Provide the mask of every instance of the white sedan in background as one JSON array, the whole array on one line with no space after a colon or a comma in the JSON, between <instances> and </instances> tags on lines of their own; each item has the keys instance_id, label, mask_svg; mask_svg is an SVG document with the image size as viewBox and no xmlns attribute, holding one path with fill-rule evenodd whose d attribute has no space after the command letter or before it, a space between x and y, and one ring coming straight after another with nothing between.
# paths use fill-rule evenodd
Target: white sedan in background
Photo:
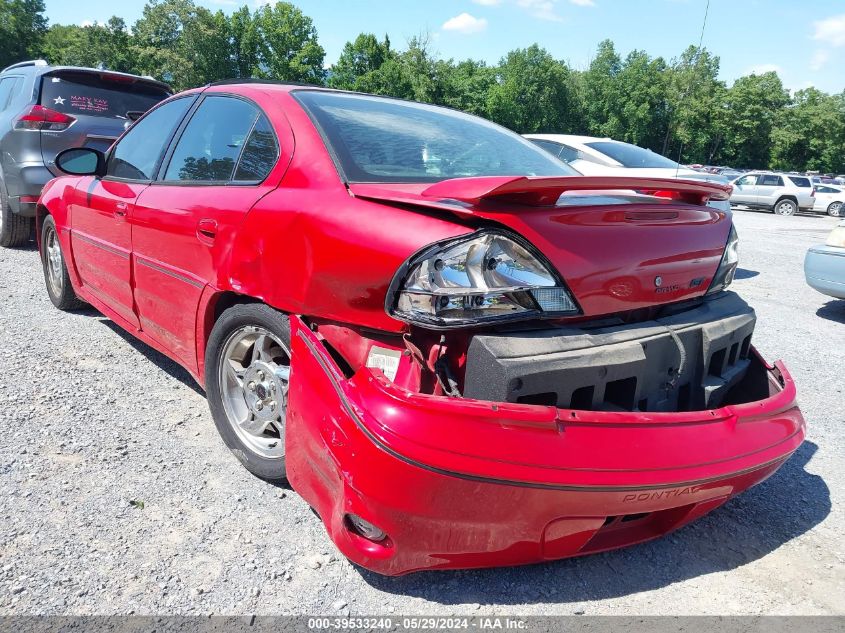
<instances>
[{"instance_id":1,"label":"white sedan in background","mask_svg":"<svg viewBox=\"0 0 845 633\"><path fill-rule=\"evenodd\" d=\"M845 201L845 187L826 184L816 184L815 189L816 193L813 211L826 213L831 216L836 217L845 216L845 210L842 206Z\"/></svg>"},{"instance_id":2,"label":"white sedan in background","mask_svg":"<svg viewBox=\"0 0 845 633\"><path fill-rule=\"evenodd\" d=\"M728 178L715 174L695 171L650 150L631 144L610 139L586 136L555 134L525 134L526 138L570 165L582 174L588 176L615 175L697 180L725 183L729 182ZM730 201L710 201L708 206L730 213Z\"/></svg>"}]
</instances>

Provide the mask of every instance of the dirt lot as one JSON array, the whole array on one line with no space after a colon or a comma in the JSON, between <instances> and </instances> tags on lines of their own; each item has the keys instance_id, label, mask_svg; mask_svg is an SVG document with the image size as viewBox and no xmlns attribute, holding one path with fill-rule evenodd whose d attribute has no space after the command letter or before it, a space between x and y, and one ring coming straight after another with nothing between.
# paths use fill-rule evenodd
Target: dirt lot
<instances>
[{"instance_id":1,"label":"dirt lot","mask_svg":"<svg viewBox=\"0 0 845 633\"><path fill-rule=\"evenodd\" d=\"M698 522L662 540L616 552L524 568L448 573L432 572L388 580L359 570L338 556L318 520L293 491L270 486L248 475L218 439L202 394L184 371L95 313L62 314L48 302L35 250L0 250L0 537L0 614L38 613L397 614L845 614L845 564L843 501L845 493L845 301L831 301L805 286L801 263L808 246L822 241L835 221L815 215L783 218L764 213L737 212L735 221L741 237L741 269L735 287L759 312L755 343L768 359L783 358L798 383L800 401L809 425L808 441L776 476Z\"/></svg>"}]
</instances>

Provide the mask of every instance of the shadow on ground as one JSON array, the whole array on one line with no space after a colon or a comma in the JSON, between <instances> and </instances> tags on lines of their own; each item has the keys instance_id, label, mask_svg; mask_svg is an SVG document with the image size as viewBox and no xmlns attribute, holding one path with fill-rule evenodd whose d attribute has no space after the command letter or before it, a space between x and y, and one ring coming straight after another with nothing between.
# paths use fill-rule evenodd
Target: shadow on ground
<instances>
[{"instance_id":1,"label":"shadow on ground","mask_svg":"<svg viewBox=\"0 0 845 633\"><path fill-rule=\"evenodd\" d=\"M731 570L763 557L817 525L831 512L830 490L821 478L806 471L805 467L819 447L806 441L784 466L767 481L739 496L700 520L656 541L612 552L524 567L454 572L423 572L390 579L359 569L364 580L373 587L389 593L409 595L444 604L525 604L550 602L564 603L613 598L657 589L703 575Z\"/></svg>"},{"instance_id":2,"label":"shadow on ground","mask_svg":"<svg viewBox=\"0 0 845 633\"><path fill-rule=\"evenodd\" d=\"M172 377L178 380L201 396L206 397L204 392L190 374L180 365L163 354L154 349L127 332L108 318L102 317L99 321L110 329L145 357ZM92 314L97 315L100 313L92 311Z\"/></svg>"},{"instance_id":3,"label":"shadow on ground","mask_svg":"<svg viewBox=\"0 0 845 633\"><path fill-rule=\"evenodd\" d=\"M839 323L845 323L845 300L834 300L827 303L816 311L816 315L822 318Z\"/></svg>"},{"instance_id":4,"label":"shadow on ground","mask_svg":"<svg viewBox=\"0 0 845 633\"><path fill-rule=\"evenodd\" d=\"M746 269L741 268L737 268L735 273L734 278L740 280L753 278L761 274L757 271Z\"/></svg>"}]
</instances>

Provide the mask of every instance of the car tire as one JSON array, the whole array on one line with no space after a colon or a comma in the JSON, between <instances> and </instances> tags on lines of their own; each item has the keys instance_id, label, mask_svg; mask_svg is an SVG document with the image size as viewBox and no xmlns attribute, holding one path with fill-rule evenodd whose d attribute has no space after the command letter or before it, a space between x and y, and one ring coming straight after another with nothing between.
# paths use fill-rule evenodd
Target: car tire
<instances>
[{"instance_id":1,"label":"car tire","mask_svg":"<svg viewBox=\"0 0 845 633\"><path fill-rule=\"evenodd\" d=\"M775 205L773 211L776 215L787 216L795 215L798 210L798 205L794 200L787 198L778 201Z\"/></svg>"},{"instance_id":2,"label":"car tire","mask_svg":"<svg viewBox=\"0 0 845 633\"><path fill-rule=\"evenodd\" d=\"M48 214L44 220L41 233L41 262L49 298L55 307L64 311L71 311L79 309L86 305L76 294L72 286L54 219Z\"/></svg>"},{"instance_id":3,"label":"car tire","mask_svg":"<svg viewBox=\"0 0 845 633\"><path fill-rule=\"evenodd\" d=\"M842 209L843 203L841 202L833 202L828 206L827 211L827 215L834 217L843 217L843 207Z\"/></svg>"},{"instance_id":4,"label":"car tire","mask_svg":"<svg viewBox=\"0 0 845 633\"><path fill-rule=\"evenodd\" d=\"M20 215L13 213L8 199L5 184L0 180L0 246L5 247L19 247L28 243L32 234L33 224L32 218L24 217Z\"/></svg>"},{"instance_id":5,"label":"car tire","mask_svg":"<svg viewBox=\"0 0 845 633\"><path fill-rule=\"evenodd\" d=\"M215 323L206 346L205 367L206 392L213 420L224 442L250 473L272 483L286 482L284 429L287 415L287 395L290 376L290 325L286 315L264 304L251 303L236 305L224 311Z\"/></svg>"}]
</instances>

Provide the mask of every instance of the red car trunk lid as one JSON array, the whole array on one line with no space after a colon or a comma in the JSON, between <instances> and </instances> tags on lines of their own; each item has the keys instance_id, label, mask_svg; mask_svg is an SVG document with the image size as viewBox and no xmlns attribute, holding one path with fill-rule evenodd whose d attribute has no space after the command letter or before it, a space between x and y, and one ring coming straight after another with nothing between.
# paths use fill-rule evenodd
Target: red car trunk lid
<instances>
[{"instance_id":1,"label":"red car trunk lid","mask_svg":"<svg viewBox=\"0 0 845 633\"><path fill-rule=\"evenodd\" d=\"M385 202L417 206L498 223L527 238L549 259L565 279L586 316L597 316L680 301L705 294L720 262L731 225L727 214L703 205L710 199L727 199L731 186L712 183L648 178L590 177L535 178L527 177L484 177L449 180L434 184L352 184L349 191L359 197ZM631 192L659 193L660 198L639 195Z\"/></svg>"}]
</instances>

